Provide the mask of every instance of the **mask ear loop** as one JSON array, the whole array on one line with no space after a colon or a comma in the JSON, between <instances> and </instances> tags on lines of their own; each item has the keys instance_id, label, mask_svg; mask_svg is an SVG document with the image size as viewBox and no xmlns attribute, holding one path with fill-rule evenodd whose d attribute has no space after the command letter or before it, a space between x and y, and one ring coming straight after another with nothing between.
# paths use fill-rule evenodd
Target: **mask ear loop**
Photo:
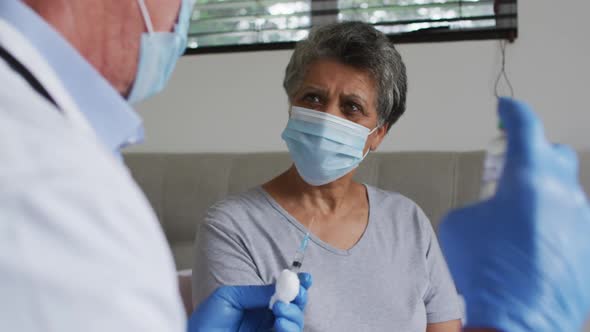
<instances>
[{"instance_id":1,"label":"mask ear loop","mask_svg":"<svg viewBox=\"0 0 590 332\"><path fill-rule=\"evenodd\" d=\"M381 128L381 125L379 125L376 127L368 133L367 137L371 135L380 128Z\"/></svg>"},{"instance_id":2,"label":"mask ear loop","mask_svg":"<svg viewBox=\"0 0 590 332\"><path fill-rule=\"evenodd\" d=\"M379 125L373 129L367 134L367 138L375 132L380 128L383 126L381 125ZM362 159L364 160L367 155L368 155L371 150L370 146L369 148L365 154L364 154Z\"/></svg>"},{"instance_id":3,"label":"mask ear loop","mask_svg":"<svg viewBox=\"0 0 590 332\"><path fill-rule=\"evenodd\" d=\"M140 8L148 33L153 34L154 30L149 12L145 4L144 0L138 0L138 4Z\"/></svg>"}]
</instances>

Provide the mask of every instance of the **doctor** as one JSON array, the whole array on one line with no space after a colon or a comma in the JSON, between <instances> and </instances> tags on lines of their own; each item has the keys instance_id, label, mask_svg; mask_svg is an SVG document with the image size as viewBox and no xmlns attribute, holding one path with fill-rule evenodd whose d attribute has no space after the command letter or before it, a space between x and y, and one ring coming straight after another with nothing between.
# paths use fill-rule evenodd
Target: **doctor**
<instances>
[{"instance_id":1,"label":"doctor","mask_svg":"<svg viewBox=\"0 0 590 332\"><path fill-rule=\"evenodd\" d=\"M173 260L161 228L146 200L120 161L120 148L142 141L142 128L140 119L122 96L135 103L160 91L168 79L179 56L184 52L193 0L1 0L0 8L0 331L77 331L185 331L186 318L180 301ZM250 328L259 322L248 315L247 308L266 306L272 294L272 286L222 288L212 295L191 320L194 329L228 331ZM274 308L276 331L301 331L309 276L303 275L299 296L293 304L278 303Z\"/></svg>"}]
</instances>

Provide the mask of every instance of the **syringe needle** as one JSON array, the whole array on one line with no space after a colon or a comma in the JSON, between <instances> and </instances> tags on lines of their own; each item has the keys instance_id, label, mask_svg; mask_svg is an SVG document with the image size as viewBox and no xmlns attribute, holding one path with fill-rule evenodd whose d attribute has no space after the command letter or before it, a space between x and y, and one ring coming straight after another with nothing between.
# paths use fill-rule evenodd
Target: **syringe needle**
<instances>
[{"instance_id":1,"label":"syringe needle","mask_svg":"<svg viewBox=\"0 0 590 332\"><path fill-rule=\"evenodd\" d=\"M312 218L308 228L307 234L310 234L312 229L312 227L315 221L315 214Z\"/></svg>"}]
</instances>

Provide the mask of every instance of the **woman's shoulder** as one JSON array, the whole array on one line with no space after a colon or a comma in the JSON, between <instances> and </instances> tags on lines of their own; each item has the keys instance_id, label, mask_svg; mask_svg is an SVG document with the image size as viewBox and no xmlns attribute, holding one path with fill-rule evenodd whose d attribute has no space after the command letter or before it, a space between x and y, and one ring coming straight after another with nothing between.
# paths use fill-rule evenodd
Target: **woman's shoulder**
<instances>
[{"instance_id":1,"label":"woman's shoulder","mask_svg":"<svg viewBox=\"0 0 590 332\"><path fill-rule=\"evenodd\" d=\"M371 212L381 217L378 219L391 221L397 227L408 227L416 229L421 233L430 226L430 221L420 206L411 199L398 192L386 190L367 185L367 189L369 197Z\"/></svg>"},{"instance_id":2,"label":"woman's shoulder","mask_svg":"<svg viewBox=\"0 0 590 332\"><path fill-rule=\"evenodd\" d=\"M261 187L256 187L240 193L232 194L216 202L207 209L205 220L207 222L223 222L225 223L237 220L243 222L256 216L264 213L269 207L269 203Z\"/></svg>"},{"instance_id":3,"label":"woman's shoulder","mask_svg":"<svg viewBox=\"0 0 590 332\"><path fill-rule=\"evenodd\" d=\"M402 194L398 192L391 191L368 185L366 185L371 205L374 206L385 206L389 208L397 210L402 209L415 209L419 207L413 200Z\"/></svg>"}]
</instances>

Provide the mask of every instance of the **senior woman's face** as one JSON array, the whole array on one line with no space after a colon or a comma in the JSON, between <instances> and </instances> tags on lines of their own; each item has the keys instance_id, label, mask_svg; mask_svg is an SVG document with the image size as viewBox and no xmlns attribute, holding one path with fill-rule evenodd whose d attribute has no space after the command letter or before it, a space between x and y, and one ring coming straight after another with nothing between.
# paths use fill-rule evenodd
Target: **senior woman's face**
<instances>
[{"instance_id":1,"label":"senior woman's face","mask_svg":"<svg viewBox=\"0 0 590 332\"><path fill-rule=\"evenodd\" d=\"M316 61L310 64L300 88L291 99L292 105L328 113L362 125L372 130L378 125L377 100L377 95L375 83L368 71L360 69L332 60L325 59ZM378 128L368 139L365 151L370 147L373 151L380 144L386 132L386 128Z\"/></svg>"}]
</instances>

